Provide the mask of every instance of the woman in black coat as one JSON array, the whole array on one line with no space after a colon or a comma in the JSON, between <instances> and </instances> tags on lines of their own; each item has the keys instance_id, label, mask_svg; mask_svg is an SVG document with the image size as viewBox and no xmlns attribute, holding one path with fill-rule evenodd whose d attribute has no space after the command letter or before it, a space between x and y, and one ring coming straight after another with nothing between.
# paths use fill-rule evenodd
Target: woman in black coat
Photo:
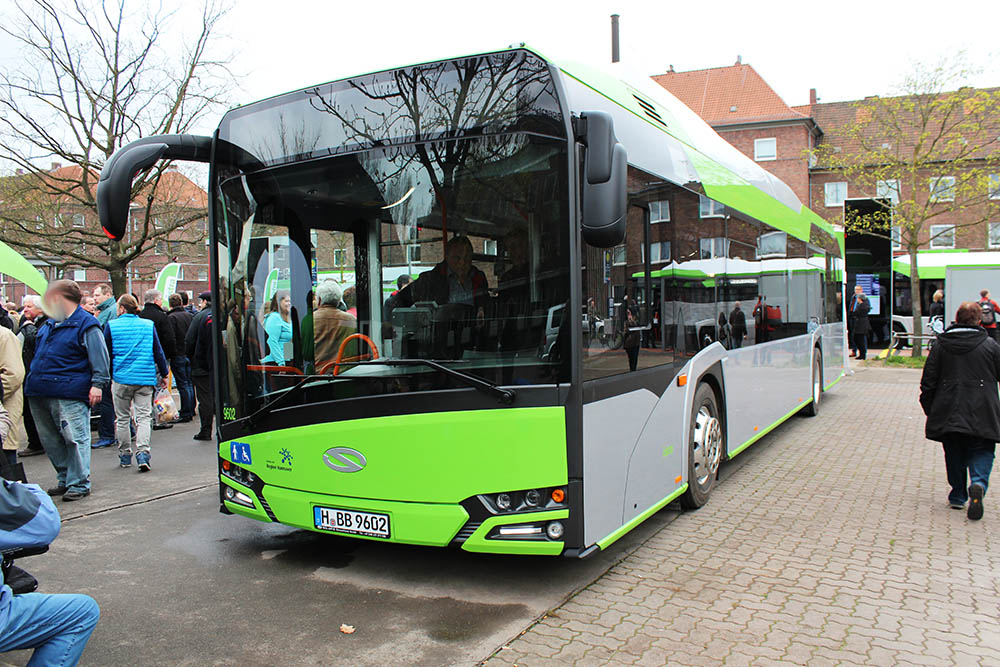
<instances>
[{"instance_id":1,"label":"woman in black coat","mask_svg":"<svg viewBox=\"0 0 1000 667\"><path fill-rule=\"evenodd\" d=\"M991 339L980 325L981 311L977 303L965 302L959 307L955 323L939 336L927 359L921 380L920 404L927 417L926 434L927 439L943 442L947 475L950 486L949 503L953 509L963 509L968 499L968 518L979 520L983 513L983 497L987 489L995 453L995 443L1000 441L1000 345ZM966 490L967 479L972 482Z\"/></svg>"},{"instance_id":2,"label":"woman in black coat","mask_svg":"<svg viewBox=\"0 0 1000 667\"><path fill-rule=\"evenodd\" d=\"M867 297L860 286L856 286L854 295L848 315L853 324L852 333L854 346L857 350L857 359L865 361L867 352L867 338L871 330L869 319L870 305Z\"/></svg>"}]
</instances>

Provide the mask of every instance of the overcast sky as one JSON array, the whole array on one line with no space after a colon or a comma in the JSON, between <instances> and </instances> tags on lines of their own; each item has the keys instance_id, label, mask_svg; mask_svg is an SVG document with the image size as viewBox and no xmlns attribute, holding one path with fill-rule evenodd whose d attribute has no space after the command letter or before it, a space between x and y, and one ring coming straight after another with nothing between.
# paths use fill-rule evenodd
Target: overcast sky
<instances>
[{"instance_id":1,"label":"overcast sky","mask_svg":"<svg viewBox=\"0 0 1000 667\"><path fill-rule=\"evenodd\" d=\"M890 92L914 59L933 62L964 49L970 60L988 69L972 85L1000 85L1000 68L993 64L1000 51L1000 4L991 0L942 2L877 0L829 2L703 0L699 2L503 0L497 3L469 0L443 2L382 0L233 0L233 8L220 28L235 56L233 67L240 76L241 90L234 91L231 102L241 103L353 74L498 48L523 41L551 57L605 63L610 57L609 14L621 14L622 58L632 69L649 74L663 73L671 63L678 71L733 64L738 54L758 71L790 105L807 103L809 87L817 88L822 101L843 100ZM18 55L8 40L0 39L0 68L17 64ZM186 8L172 18L175 30L201 3L197 0L181 0ZM201 131L210 131L218 119L213 117Z\"/></svg>"},{"instance_id":2,"label":"overcast sky","mask_svg":"<svg viewBox=\"0 0 1000 667\"><path fill-rule=\"evenodd\" d=\"M941 2L872 0L813 3L803 2L704 0L699 2L503 0L495 4L481 1L436 2L264 0L239 0L225 28L241 50L236 65L248 74L242 81L249 100L352 74L489 49L523 41L554 57L603 62L610 58L609 14L621 14L622 59L634 69L650 74L663 73L671 63L678 70L730 65L741 54L791 105L807 103L809 88L816 87L823 101L851 99L889 91L913 59L934 61L964 48L975 62L988 66L1000 48L1000 4L987 0ZM974 84L1000 84L996 67Z\"/></svg>"}]
</instances>

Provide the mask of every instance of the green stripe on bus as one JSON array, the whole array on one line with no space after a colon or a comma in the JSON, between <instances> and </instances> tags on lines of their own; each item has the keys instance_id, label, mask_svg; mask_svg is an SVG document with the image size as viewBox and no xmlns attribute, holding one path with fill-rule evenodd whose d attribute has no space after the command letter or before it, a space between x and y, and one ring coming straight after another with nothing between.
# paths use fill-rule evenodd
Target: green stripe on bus
<instances>
[{"instance_id":1,"label":"green stripe on bus","mask_svg":"<svg viewBox=\"0 0 1000 667\"><path fill-rule=\"evenodd\" d=\"M824 387L824 392L830 389L838 383L844 377L844 373L842 371L836 379Z\"/></svg>"},{"instance_id":2,"label":"green stripe on bus","mask_svg":"<svg viewBox=\"0 0 1000 667\"><path fill-rule=\"evenodd\" d=\"M605 549L685 492L688 488L688 484L684 483L672 493L635 517L619 528L604 538L597 542L598 546L603 550Z\"/></svg>"},{"instance_id":3,"label":"green stripe on bus","mask_svg":"<svg viewBox=\"0 0 1000 667\"><path fill-rule=\"evenodd\" d=\"M755 442L763 437L775 428L797 413L797 412L810 403L812 399L807 399L794 408L786 414L770 425L761 430L751 438L738 447L730 454L730 458L734 457Z\"/></svg>"}]
</instances>

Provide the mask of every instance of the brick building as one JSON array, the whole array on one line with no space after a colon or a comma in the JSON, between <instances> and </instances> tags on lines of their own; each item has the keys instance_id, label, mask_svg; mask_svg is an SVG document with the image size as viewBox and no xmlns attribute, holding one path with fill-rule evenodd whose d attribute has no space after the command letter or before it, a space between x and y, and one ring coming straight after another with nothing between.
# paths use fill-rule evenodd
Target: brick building
<instances>
[{"instance_id":1,"label":"brick building","mask_svg":"<svg viewBox=\"0 0 1000 667\"><path fill-rule=\"evenodd\" d=\"M855 122L859 114L864 114L865 100L819 103L815 89L810 90L809 104L789 107L750 65L737 61L734 65L686 72L671 71L651 77L697 113L731 144L788 184L803 203L833 222L842 222L844 199L913 197L924 198L931 196L929 185L916 194L903 190L907 185L889 182L880 183L875 192L868 192L850 182L837 170L810 158L810 150L830 141L839 130ZM948 212L933 220L934 229L924 229L922 248L938 250L957 249L982 250L1000 249L1000 221L972 227L958 227L947 233L947 227L958 222L962 212ZM1000 173L996 178L996 200L1000 203ZM851 151L855 146L833 146L834 151ZM944 232L931 242L930 236Z\"/></svg>"},{"instance_id":2,"label":"brick building","mask_svg":"<svg viewBox=\"0 0 1000 667\"><path fill-rule=\"evenodd\" d=\"M126 272L126 290L141 297L144 291L155 286L156 277L164 265L174 261L182 265L176 290L193 296L209 288L207 210L207 192L176 169L168 168L162 174L150 212L149 248L129 263ZM101 257L99 246L106 242L95 212L71 193L67 196L33 197L30 216L9 214L3 228L4 241L22 239L22 244L11 244L50 280L65 278L74 279L87 294L98 284L111 282L108 270L76 262L66 254L68 244L74 252ZM123 242L129 244L142 237L146 218L145 202L135 201L132 208L129 229ZM81 174L79 166L54 163L45 175L55 183L79 183ZM0 299L17 302L27 293L31 293L23 283L11 279L0 273ZM4 178L5 190L18 187L16 180L26 178L22 173ZM12 220L33 218L34 223L18 224ZM23 196L15 199L21 202L28 201ZM25 238L31 247L23 247Z\"/></svg>"}]
</instances>

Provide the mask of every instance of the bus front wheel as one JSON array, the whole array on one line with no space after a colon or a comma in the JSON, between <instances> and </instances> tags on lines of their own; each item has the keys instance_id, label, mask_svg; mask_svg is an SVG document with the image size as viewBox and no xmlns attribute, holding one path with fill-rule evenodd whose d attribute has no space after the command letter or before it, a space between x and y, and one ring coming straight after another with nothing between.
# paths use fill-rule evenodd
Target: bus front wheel
<instances>
[{"instance_id":1,"label":"bus front wheel","mask_svg":"<svg viewBox=\"0 0 1000 667\"><path fill-rule=\"evenodd\" d=\"M811 399L809 403L802 408L802 415L810 417L818 415L823 390L822 383L822 357L819 349L814 349L813 353L811 395Z\"/></svg>"},{"instance_id":2,"label":"bus front wheel","mask_svg":"<svg viewBox=\"0 0 1000 667\"><path fill-rule=\"evenodd\" d=\"M714 392L708 384L701 383L696 391L692 409L691 422L689 432L688 489L681 498L681 504L684 509L697 509L706 503L715 484L725 442L717 400Z\"/></svg>"}]
</instances>

